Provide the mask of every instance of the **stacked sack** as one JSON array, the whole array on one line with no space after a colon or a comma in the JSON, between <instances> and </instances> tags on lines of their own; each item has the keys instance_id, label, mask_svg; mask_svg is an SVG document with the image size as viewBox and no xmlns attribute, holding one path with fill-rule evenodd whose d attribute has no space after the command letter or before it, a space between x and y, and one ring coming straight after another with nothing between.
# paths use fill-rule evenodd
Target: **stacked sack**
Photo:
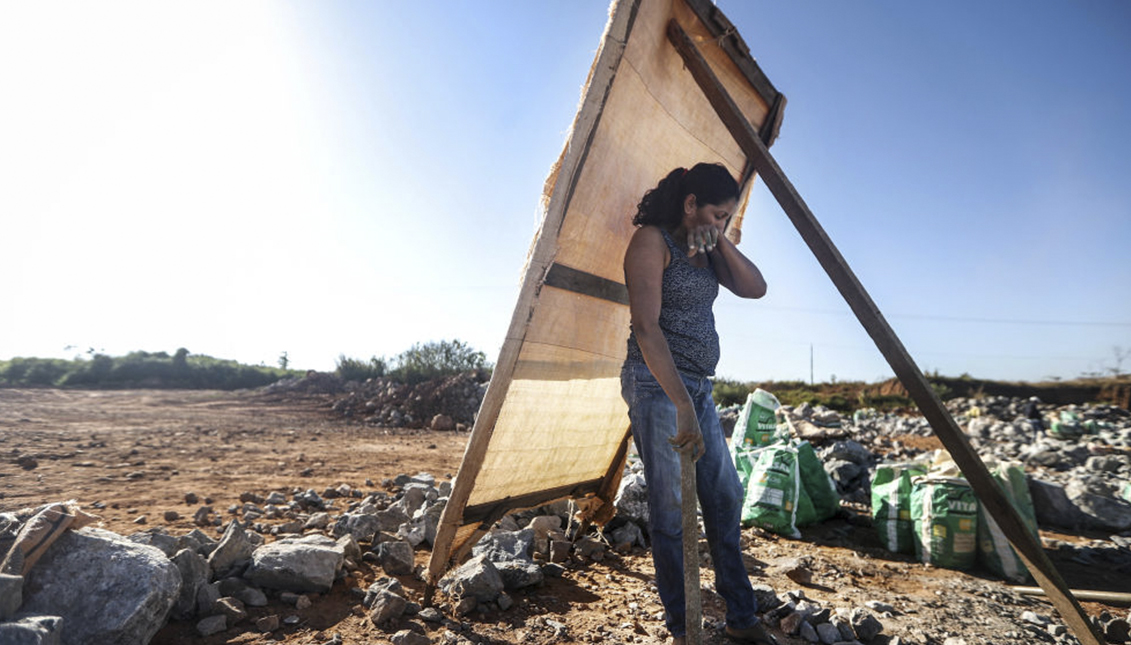
<instances>
[{"instance_id":1,"label":"stacked sack","mask_svg":"<svg viewBox=\"0 0 1131 645\"><path fill-rule=\"evenodd\" d=\"M982 507L972 489L945 452L941 451L932 464L900 464L882 465L877 468L871 484L873 522L880 540L890 552L914 554L919 561L942 567L965 570L979 564L991 572L1012 582L1023 583L1030 580L1029 572L996 523ZM1034 509L1023 468L1019 462L989 462L987 467L1007 498L1018 512L1034 538L1039 538Z\"/></svg>"},{"instance_id":2,"label":"stacked sack","mask_svg":"<svg viewBox=\"0 0 1131 645\"><path fill-rule=\"evenodd\" d=\"M840 497L809 442L792 439L787 426L777 424L776 411L781 407L776 397L760 388L749 394L737 421L730 445L730 452L745 493L741 519L744 526L757 526L788 537L800 538L798 527L823 521L833 516L839 508Z\"/></svg>"}]
</instances>

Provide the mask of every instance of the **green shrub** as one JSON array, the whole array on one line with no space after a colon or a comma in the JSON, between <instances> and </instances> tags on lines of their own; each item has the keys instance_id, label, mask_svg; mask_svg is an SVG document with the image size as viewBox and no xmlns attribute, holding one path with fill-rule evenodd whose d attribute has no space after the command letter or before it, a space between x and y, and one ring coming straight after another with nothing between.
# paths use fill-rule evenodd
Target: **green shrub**
<instances>
[{"instance_id":1,"label":"green shrub","mask_svg":"<svg viewBox=\"0 0 1131 645\"><path fill-rule=\"evenodd\" d=\"M114 357L96 354L88 360L17 358L0 363L0 384L14 387L41 386L104 388L171 388L240 389L258 387L272 383L284 377L301 374L296 371L245 365L229 360L221 360L206 356L192 356L182 348L173 357L165 352L133 352L123 357Z\"/></svg>"},{"instance_id":2,"label":"green shrub","mask_svg":"<svg viewBox=\"0 0 1131 645\"><path fill-rule=\"evenodd\" d=\"M748 395L754 388L750 384L724 378L716 378L713 384L713 398L716 405L722 407L728 407L734 405L740 405L744 404Z\"/></svg>"},{"instance_id":3,"label":"green shrub","mask_svg":"<svg viewBox=\"0 0 1131 645\"><path fill-rule=\"evenodd\" d=\"M363 382L370 378L377 378L385 375L387 366L385 360L374 356L367 361L355 359L340 355L336 364L336 372L343 380Z\"/></svg>"},{"instance_id":4,"label":"green shrub","mask_svg":"<svg viewBox=\"0 0 1131 645\"><path fill-rule=\"evenodd\" d=\"M488 368L485 354L472 348L460 340L421 343L416 344L393 359L394 368L388 374L396 380L411 385L427 380L456 374L469 371Z\"/></svg>"}]
</instances>

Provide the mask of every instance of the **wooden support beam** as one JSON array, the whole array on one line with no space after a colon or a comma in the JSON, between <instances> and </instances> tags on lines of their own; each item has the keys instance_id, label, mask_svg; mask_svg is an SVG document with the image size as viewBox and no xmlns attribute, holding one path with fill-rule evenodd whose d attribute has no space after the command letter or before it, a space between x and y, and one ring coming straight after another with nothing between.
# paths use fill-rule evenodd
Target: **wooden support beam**
<instances>
[{"instance_id":1,"label":"wooden support beam","mask_svg":"<svg viewBox=\"0 0 1131 645\"><path fill-rule=\"evenodd\" d=\"M1084 645L1100 645L1104 642L1037 541L1028 530L958 426L853 272L763 143L758 133L746 119L682 28L674 20L669 23L668 38L681 55L688 69L726 126L752 162L765 183L872 339L971 485L985 509L998 524L1041 587L1045 591L1065 622Z\"/></svg>"},{"instance_id":2,"label":"wooden support beam","mask_svg":"<svg viewBox=\"0 0 1131 645\"><path fill-rule=\"evenodd\" d=\"M702 645L702 608L698 549L699 533L697 487L695 461L690 453L684 452L680 454L681 478L682 547L684 580L686 644L691 645Z\"/></svg>"}]
</instances>

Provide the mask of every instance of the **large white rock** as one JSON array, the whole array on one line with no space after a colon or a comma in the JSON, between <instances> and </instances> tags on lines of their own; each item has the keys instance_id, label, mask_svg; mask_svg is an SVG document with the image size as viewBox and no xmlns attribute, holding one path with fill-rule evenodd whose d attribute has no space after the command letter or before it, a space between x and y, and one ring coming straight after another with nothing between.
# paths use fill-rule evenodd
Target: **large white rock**
<instances>
[{"instance_id":1,"label":"large white rock","mask_svg":"<svg viewBox=\"0 0 1131 645\"><path fill-rule=\"evenodd\" d=\"M104 643L148 643L165 622L181 588L181 573L159 548L134 543L115 533L93 527L65 532L47 551L26 577L21 613L58 616L63 618L62 641L63 645L98 645Z\"/></svg>"},{"instance_id":2,"label":"large white rock","mask_svg":"<svg viewBox=\"0 0 1131 645\"><path fill-rule=\"evenodd\" d=\"M312 535L305 538L290 540L282 540L256 548L244 577L259 587L302 593L307 592L324 592L330 590L338 570L344 563L344 550L333 541L323 536Z\"/></svg>"}]
</instances>

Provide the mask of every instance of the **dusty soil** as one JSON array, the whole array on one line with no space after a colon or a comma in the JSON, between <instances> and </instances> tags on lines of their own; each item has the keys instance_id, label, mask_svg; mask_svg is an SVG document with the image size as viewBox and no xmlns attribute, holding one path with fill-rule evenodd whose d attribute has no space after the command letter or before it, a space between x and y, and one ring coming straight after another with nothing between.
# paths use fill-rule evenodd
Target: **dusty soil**
<instances>
[{"instance_id":1,"label":"dusty soil","mask_svg":"<svg viewBox=\"0 0 1131 645\"><path fill-rule=\"evenodd\" d=\"M440 480L451 478L459 467L468 434L368 427L333 417L328 397L204 391L77 391L0 389L0 510L7 511L71 498L101 518L104 527L125 535L158 525L177 535L193 530L193 511L209 500L218 511L239 503L239 493L323 489L344 483L363 490L380 490L383 480L404 473L430 472ZM514 592L515 607L435 624L407 617L388 630L371 625L353 588L363 589L384 573L366 562L326 595L311 595L312 606L300 611L273 598L270 606L250 609L251 619L207 639L197 636L191 623L170 622L152 643L231 643L300 645L331 642L337 634L342 644L386 643L398 629L410 628L428 634L434 642L455 642L455 634L478 643L665 642L656 593L649 587L653 572L648 551L636 549L626 554L610 550L602 562L571 562L563 576L533 590ZM865 508L847 509L844 516L804 531L802 540L789 540L753 529L744 531L746 563L754 582L771 585L780 594L796 589L823 606L857 607L872 599L894 605L896 614L879 617L885 630L873 643L942 643L948 636L963 637L968 645L1045 642L1018 619L1025 609L1059 620L1045 600L1020 596L992 577L929 567L883 550L872 531ZM1047 551L1071 587L1128 591L1131 568L1096 568L1088 562L1086 545L1093 536L1043 534L1078 546ZM729 642L720 634L725 606L714 593L710 567L703 570L707 643ZM786 577L781 563L805 557L814 578L804 587ZM264 635L253 626L256 617L299 615L299 622ZM421 601L424 584L408 575L401 579L413 600ZM1106 610L1125 617L1128 609L1083 602L1091 616ZM803 639L777 634L781 644L802 645ZM194 492L202 501L187 505L185 494ZM417 551L417 564L427 563L428 551ZM167 522L166 511L176 511L181 517Z\"/></svg>"}]
</instances>

